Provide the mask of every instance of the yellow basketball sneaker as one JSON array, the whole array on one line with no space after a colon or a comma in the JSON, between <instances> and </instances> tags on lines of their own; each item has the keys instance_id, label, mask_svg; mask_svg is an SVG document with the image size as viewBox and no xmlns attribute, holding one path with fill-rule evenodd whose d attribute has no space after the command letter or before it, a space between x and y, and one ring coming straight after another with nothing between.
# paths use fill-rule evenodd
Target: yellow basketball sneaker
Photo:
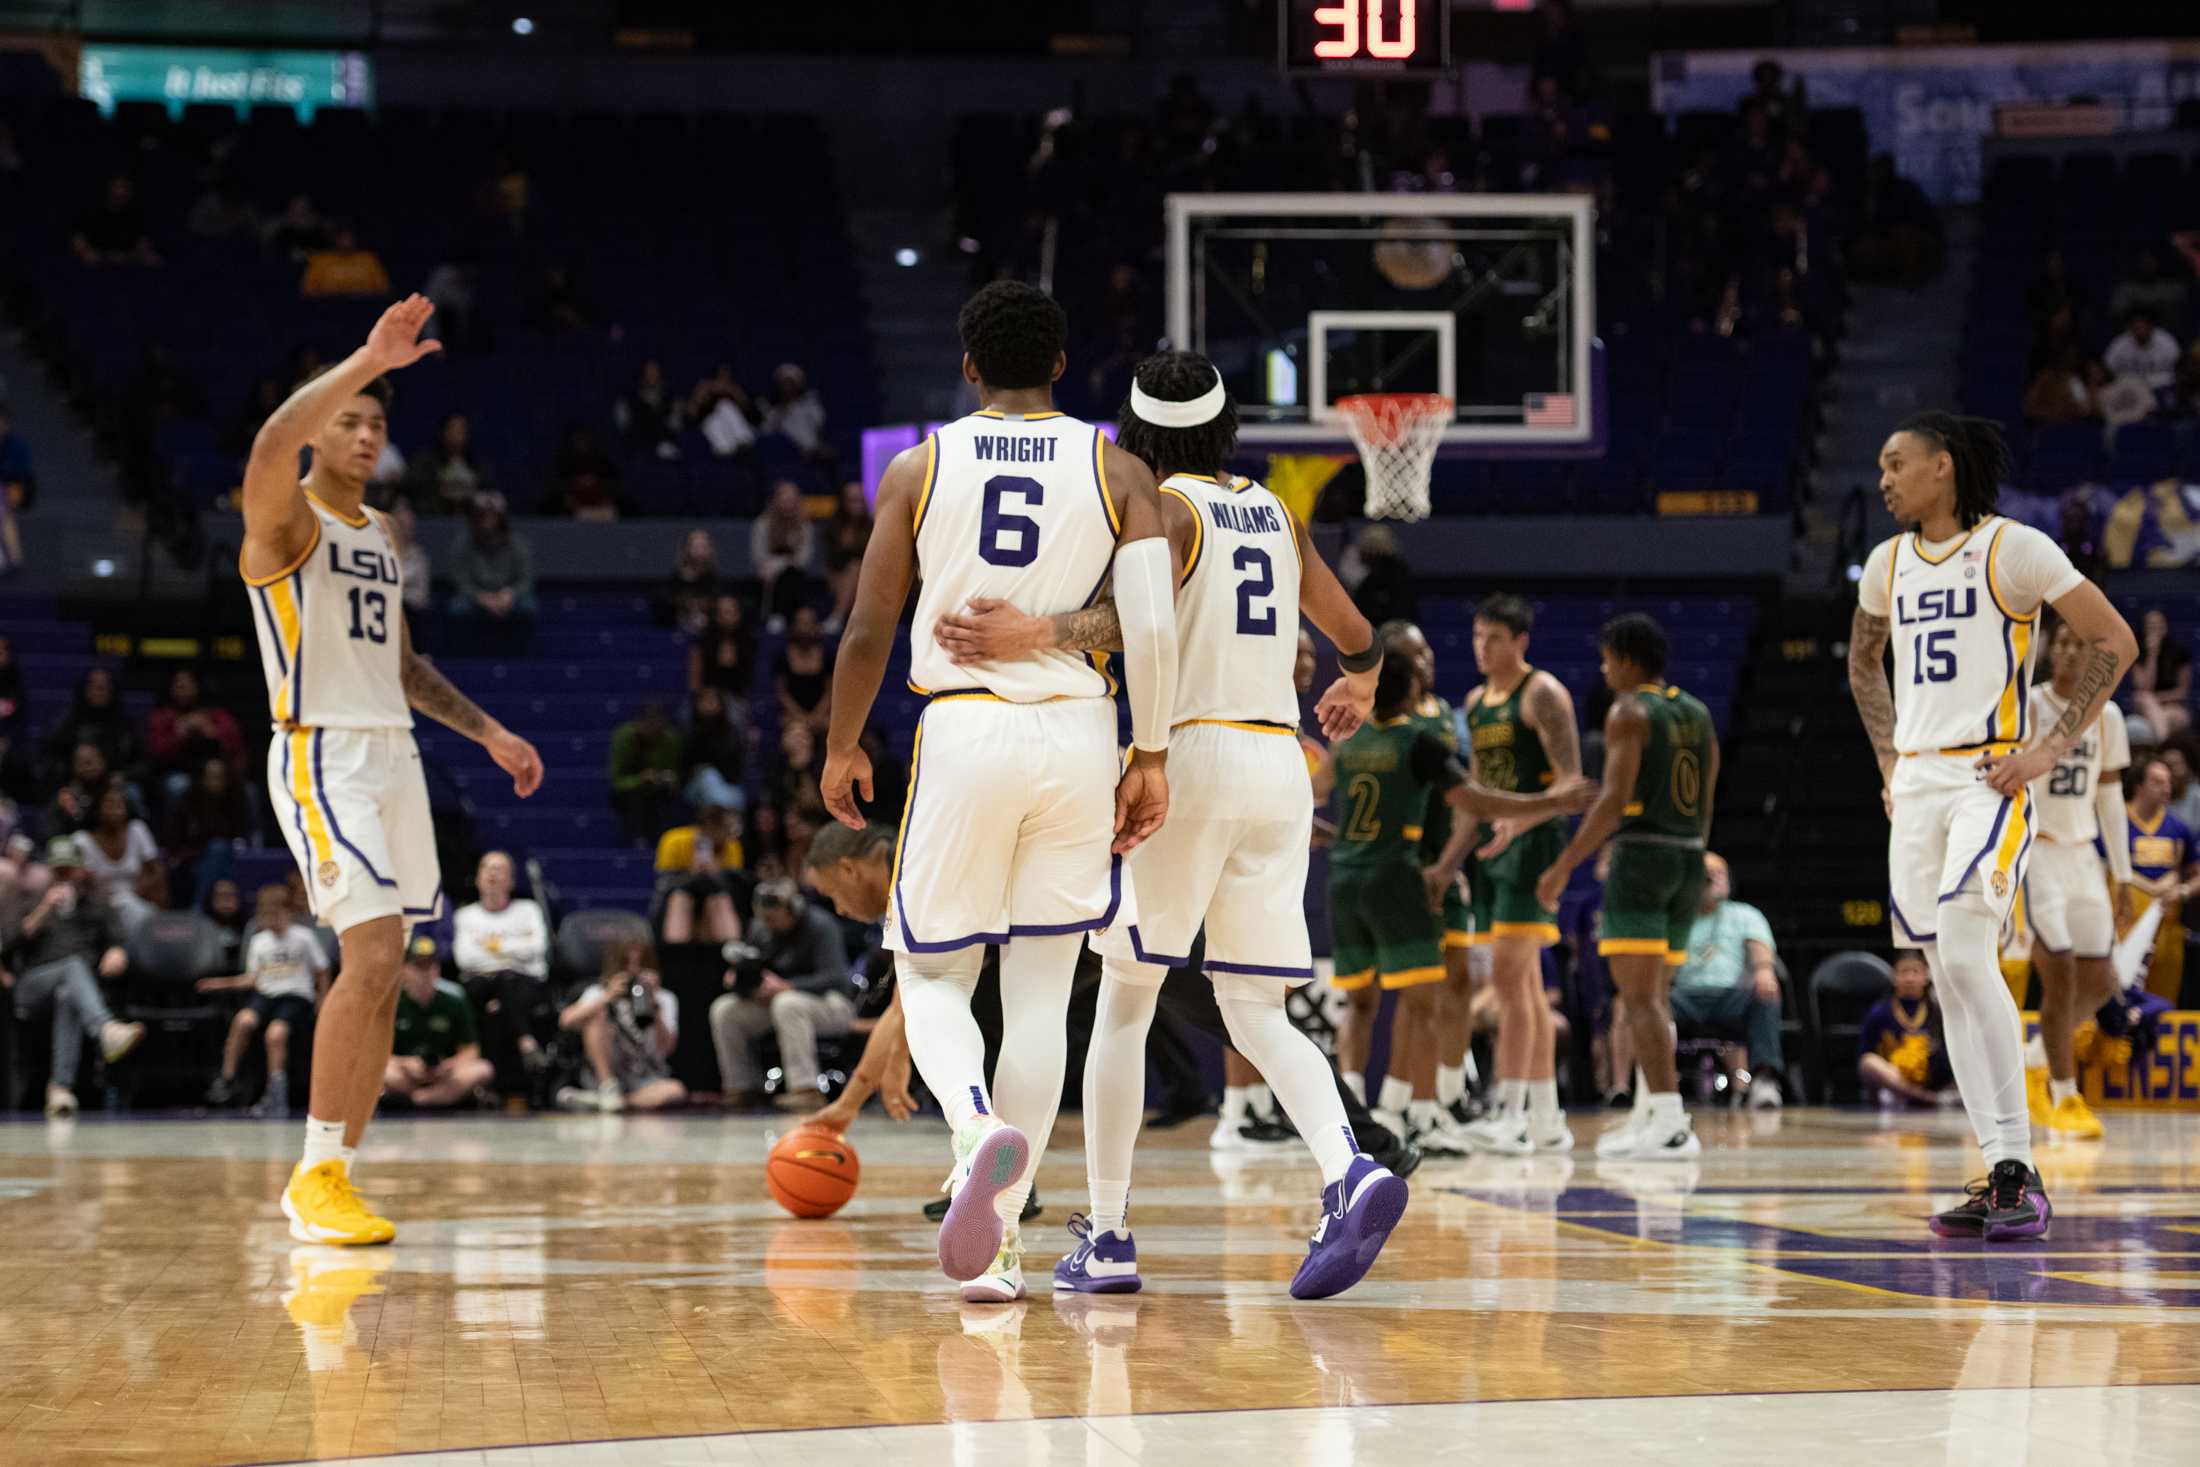
<instances>
[{"instance_id":1,"label":"yellow basketball sneaker","mask_svg":"<svg viewBox=\"0 0 2200 1467\"><path fill-rule=\"evenodd\" d=\"M2026 1093L2028 1114L2032 1126L2049 1126L2052 1107L2049 1083L2049 1073L2045 1066L2029 1067L2026 1072Z\"/></svg>"},{"instance_id":2,"label":"yellow basketball sneaker","mask_svg":"<svg viewBox=\"0 0 2200 1467\"><path fill-rule=\"evenodd\" d=\"M2054 1106L2046 1123L2051 1130L2068 1135L2076 1139L2095 1140L2102 1138L2104 1128L2081 1094L2073 1094L2063 1096Z\"/></svg>"},{"instance_id":3,"label":"yellow basketball sneaker","mask_svg":"<svg viewBox=\"0 0 2200 1467\"><path fill-rule=\"evenodd\" d=\"M383 1245L392 1242L396 1230L390 1221L371 1212L354 1191L341 1160L328 1160L309 1168L301 1162L293 1174L282 1196L282 1209L290 1221L291 1236L301 1242L348 1246Z\"/></svg>"}]
</instances>

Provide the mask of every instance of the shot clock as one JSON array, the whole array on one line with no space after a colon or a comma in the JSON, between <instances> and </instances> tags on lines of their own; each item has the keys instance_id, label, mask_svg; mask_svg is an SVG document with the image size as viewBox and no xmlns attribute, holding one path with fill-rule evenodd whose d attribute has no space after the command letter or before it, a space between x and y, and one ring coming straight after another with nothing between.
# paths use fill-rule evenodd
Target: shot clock
<instances>
[{"instance_id":1,"label":"shot clock","mask_svg":"<svg viewBox=\"0 0 2200 1467\"><path fill-rule=\"evenodd\" d=\"M1279 61L1285 73L1300 75L1435 77L1447 72L1450 64L1450 0L1279 0Z\"/></svg>"}]
</instances>

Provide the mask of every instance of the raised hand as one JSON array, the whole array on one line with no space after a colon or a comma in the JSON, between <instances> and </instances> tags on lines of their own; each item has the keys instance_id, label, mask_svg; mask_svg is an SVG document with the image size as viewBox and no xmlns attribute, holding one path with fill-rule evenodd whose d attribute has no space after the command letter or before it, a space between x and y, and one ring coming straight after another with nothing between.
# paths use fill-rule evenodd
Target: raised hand
<instances>
[{"instance_id":1,"label":"raised hand","mask_svg":"<svg viewBox=\"0 0 2200 1467\"><path fill-rule=\"evenodd\" d=\"M416 293L390 306L370 331L364 350L381 371L391 371L410 366L429 353L441 351L441 343L432 339L423 342L418 337L435 308L428 299Z\"/></svg>"}]
</instances>

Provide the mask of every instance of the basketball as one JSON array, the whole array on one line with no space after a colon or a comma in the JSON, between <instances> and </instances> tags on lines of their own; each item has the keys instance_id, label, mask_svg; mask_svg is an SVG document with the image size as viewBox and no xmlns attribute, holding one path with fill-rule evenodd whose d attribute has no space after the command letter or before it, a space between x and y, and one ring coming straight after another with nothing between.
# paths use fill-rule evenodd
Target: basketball
<instances>
[{"instance_id":1,"label":"basketball","mask_svg":"<svg viewBox=\"0 0 2200 1467\"><path fill-rule=\"evenodd\" d=\"M855 1194L861 1167L854 1147L841 1135L816 1127L801 1127L781 1137L771 1150L766 1167L766 1187L772 1199L795 1218L820 1219L833 1215Z\"/></svg>"}]
</instances>

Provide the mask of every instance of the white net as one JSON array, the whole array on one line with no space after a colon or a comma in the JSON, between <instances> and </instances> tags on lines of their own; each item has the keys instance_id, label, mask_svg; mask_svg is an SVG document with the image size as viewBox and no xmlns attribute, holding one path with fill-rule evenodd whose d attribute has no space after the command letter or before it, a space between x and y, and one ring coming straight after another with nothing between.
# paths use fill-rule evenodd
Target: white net
<instances>
[{"instance_id":1,"label":"white net","mask_svg":"<svg viewBox=\"0 0 2200 1467\"><path fill-rule=\"evenodd\" d=\"M1419 522L1431 513L1430 485L1435 452L1454 416L1454 399L1439 394L1392 393L1349 396L1336 402L1364 465L1367 483L1366 516Z\"/></svg>"}]
</instances>

